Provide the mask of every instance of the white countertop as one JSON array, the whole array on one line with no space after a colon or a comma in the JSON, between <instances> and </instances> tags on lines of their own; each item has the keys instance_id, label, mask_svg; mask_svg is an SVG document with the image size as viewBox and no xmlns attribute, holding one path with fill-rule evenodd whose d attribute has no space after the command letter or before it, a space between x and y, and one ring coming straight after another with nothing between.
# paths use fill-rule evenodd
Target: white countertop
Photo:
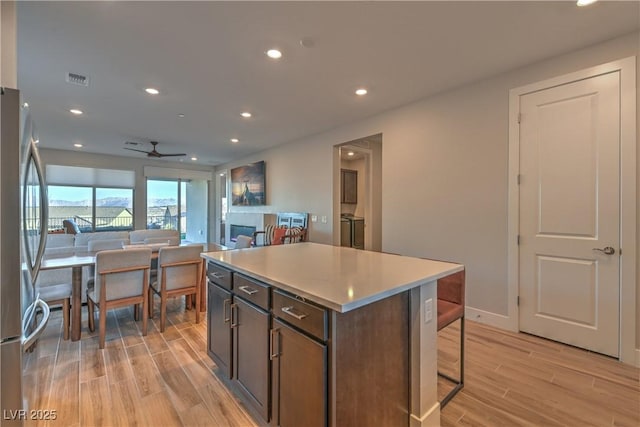
<instances>
[{"instance_id":1,"label":"white countertop","mask_svg":"<svg viewBox=\"0 0 640 427\"><path fill-rule=\"evenodd\" d=\"M463 269L463 265L328 245L305 243L290 244L216 252L202 253L203 258L248 275L341 313L352 310L448 275Z\"/></svg>"}]
</instances>

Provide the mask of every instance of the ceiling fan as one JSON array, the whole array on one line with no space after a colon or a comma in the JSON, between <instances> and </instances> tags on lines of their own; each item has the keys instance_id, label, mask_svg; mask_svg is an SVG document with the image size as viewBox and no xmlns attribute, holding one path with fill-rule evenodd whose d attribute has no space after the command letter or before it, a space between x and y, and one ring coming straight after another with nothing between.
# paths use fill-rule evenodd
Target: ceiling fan
<instances>
[{"instance_id":1,"label":"ceiling fan","mask_svg":"<svg viewBox=\"0 0 640 427\"><path fill-rule=\"evenodd\" d=\"M167 157L172 157L185 156L187 153L175 153L167 154L159 153L156 149L157 144L158 146L158 141L150 141L153 147L151 151L140 150L132 148L124 147L124 149L144 153L146 153L148 157L158 158ZM138 145L138 143L126 141L127 144L134 145Z\"/></svg>"}]
</instances>

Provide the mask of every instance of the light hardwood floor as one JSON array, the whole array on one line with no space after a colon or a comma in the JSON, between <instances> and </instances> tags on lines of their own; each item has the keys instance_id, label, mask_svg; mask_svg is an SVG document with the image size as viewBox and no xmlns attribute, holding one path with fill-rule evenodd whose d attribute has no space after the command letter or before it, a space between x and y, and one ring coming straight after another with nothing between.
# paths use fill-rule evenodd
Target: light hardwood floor
<instances>
[{"instance_id":1,"label":"light hardwood floor","mask_svg":"<svg viewBox=\"0 0 640 427\"><path fill-rule=\"evenodd\" d=\"M206 322L195 325L193 311L184 311L180 299L170 300L167 329L163 335L158 330L159 315L149 324L148 336L143 338L129 308L109 311L107 341L105 350L98 350L97 332L89 334L86 324L86 310L83 306L83 339L77 343L62 340L60 311L54 311L52 320L38 346L36 370L25 382L31 393L31 408L56 410L57 420L37 424L52 426L255 426L246 409L214 374L216 367L206 353ZM639 370L606 357L527 335L510 333L467 320L466 337L466 387L441 411L442 426L640 426L640 397ZM443 372L454 373L457 356L457 323L439 333L439 358ZM443 395L449 385L442 381L438 394Z\"/></svg>"}]
</instances>

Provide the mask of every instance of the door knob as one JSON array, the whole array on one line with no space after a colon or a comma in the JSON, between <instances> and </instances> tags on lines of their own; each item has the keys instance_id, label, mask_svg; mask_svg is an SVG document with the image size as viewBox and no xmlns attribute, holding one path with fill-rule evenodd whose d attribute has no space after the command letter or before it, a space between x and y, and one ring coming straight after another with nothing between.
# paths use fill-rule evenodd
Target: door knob
<instances>
[{"instance_id":1,"label":"door knob","mask_svg":"<svg viewBox=\"0 0 640 427\"><path fill-rule=\"evenodd\" d=\"M615 249L612 247L608 246L602 249L600 248L593 248L593 250L603 252L604 254L611 255L615 254Z\"/></svg>"}]
</instances>

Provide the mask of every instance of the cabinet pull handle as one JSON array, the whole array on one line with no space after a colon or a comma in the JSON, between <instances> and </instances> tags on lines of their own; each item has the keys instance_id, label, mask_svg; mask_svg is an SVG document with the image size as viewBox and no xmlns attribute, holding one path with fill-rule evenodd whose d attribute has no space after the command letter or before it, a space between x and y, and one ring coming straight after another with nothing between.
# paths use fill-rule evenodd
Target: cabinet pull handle
<instances>
[{"instance_id":1,"label":"cabinet pull handle","mask_svg":"<svg viewBox=\"0 0 640 427\"><path fill-rule=\"evenodd\" d=\"M230 327L233 328L237 327L238 325L237 320L238 315L237 314L237 304L232 304L230 305L231 309L231 322ZM235 313L235 317L234 315Z\"/></svg>"},{"instance_id":2,"label":"cabinet pull handle","mask_svg":"<svg viewBox=\"0 0 640 427\"><path fill-rule=\"evenodd\" d=\"M223 302L223 319L224 323L226 323L230 321L230 317L228 316L227 309L227 305L231 303L231 299L225 299Z\"/></svg>"},{"instance_id":3,"label":"cabinet pull handle","mask_svg":"<svg viewBox=\"0 0 640 427\"><path fill-rule=\"evenodd\" d=\"M223 279L224 277L224 275L219 273L213 272L211 274L214 278L219 279Z\"/></svg>"},{"instance_id":4,"label":"cabinet pull handle","mask_svg":"<svg viewBox=\"0 0 640 427\"><path fill-rule=\"evenodd\" d=\"M270 360L273 360L279 356L279 341L278 344L278 349L276 349L276 347L274 338L277 334L279 337L279 329L271 329L270 332L270 348L269 352L270 354L269 356Z\"/></svg>"},{"instance_id":5,"label":"cabinet pull handle","mask_svg":"<svg viewBox=\"0 0 640 427\"><path fill-rule=\"evenodd\" d=\"M287 314L299 320L302 320L308 316L307 314L303 313L299 314L295 313L294 308L293 306L288 306L286 307L282 307L282 311Z\"/></svg>"},{"instance_id":6,"label":"cabinet pull handle","mask_svg":"<svg viewBox=\"0 0 640 427\"><path fill-rule=\"evenodd\" d=\"M249 295L252 295L259 292L258 290L251 288L250 287L245 285L246 286L240 286L239 289Z\"/></svg>"}]
</instances>

